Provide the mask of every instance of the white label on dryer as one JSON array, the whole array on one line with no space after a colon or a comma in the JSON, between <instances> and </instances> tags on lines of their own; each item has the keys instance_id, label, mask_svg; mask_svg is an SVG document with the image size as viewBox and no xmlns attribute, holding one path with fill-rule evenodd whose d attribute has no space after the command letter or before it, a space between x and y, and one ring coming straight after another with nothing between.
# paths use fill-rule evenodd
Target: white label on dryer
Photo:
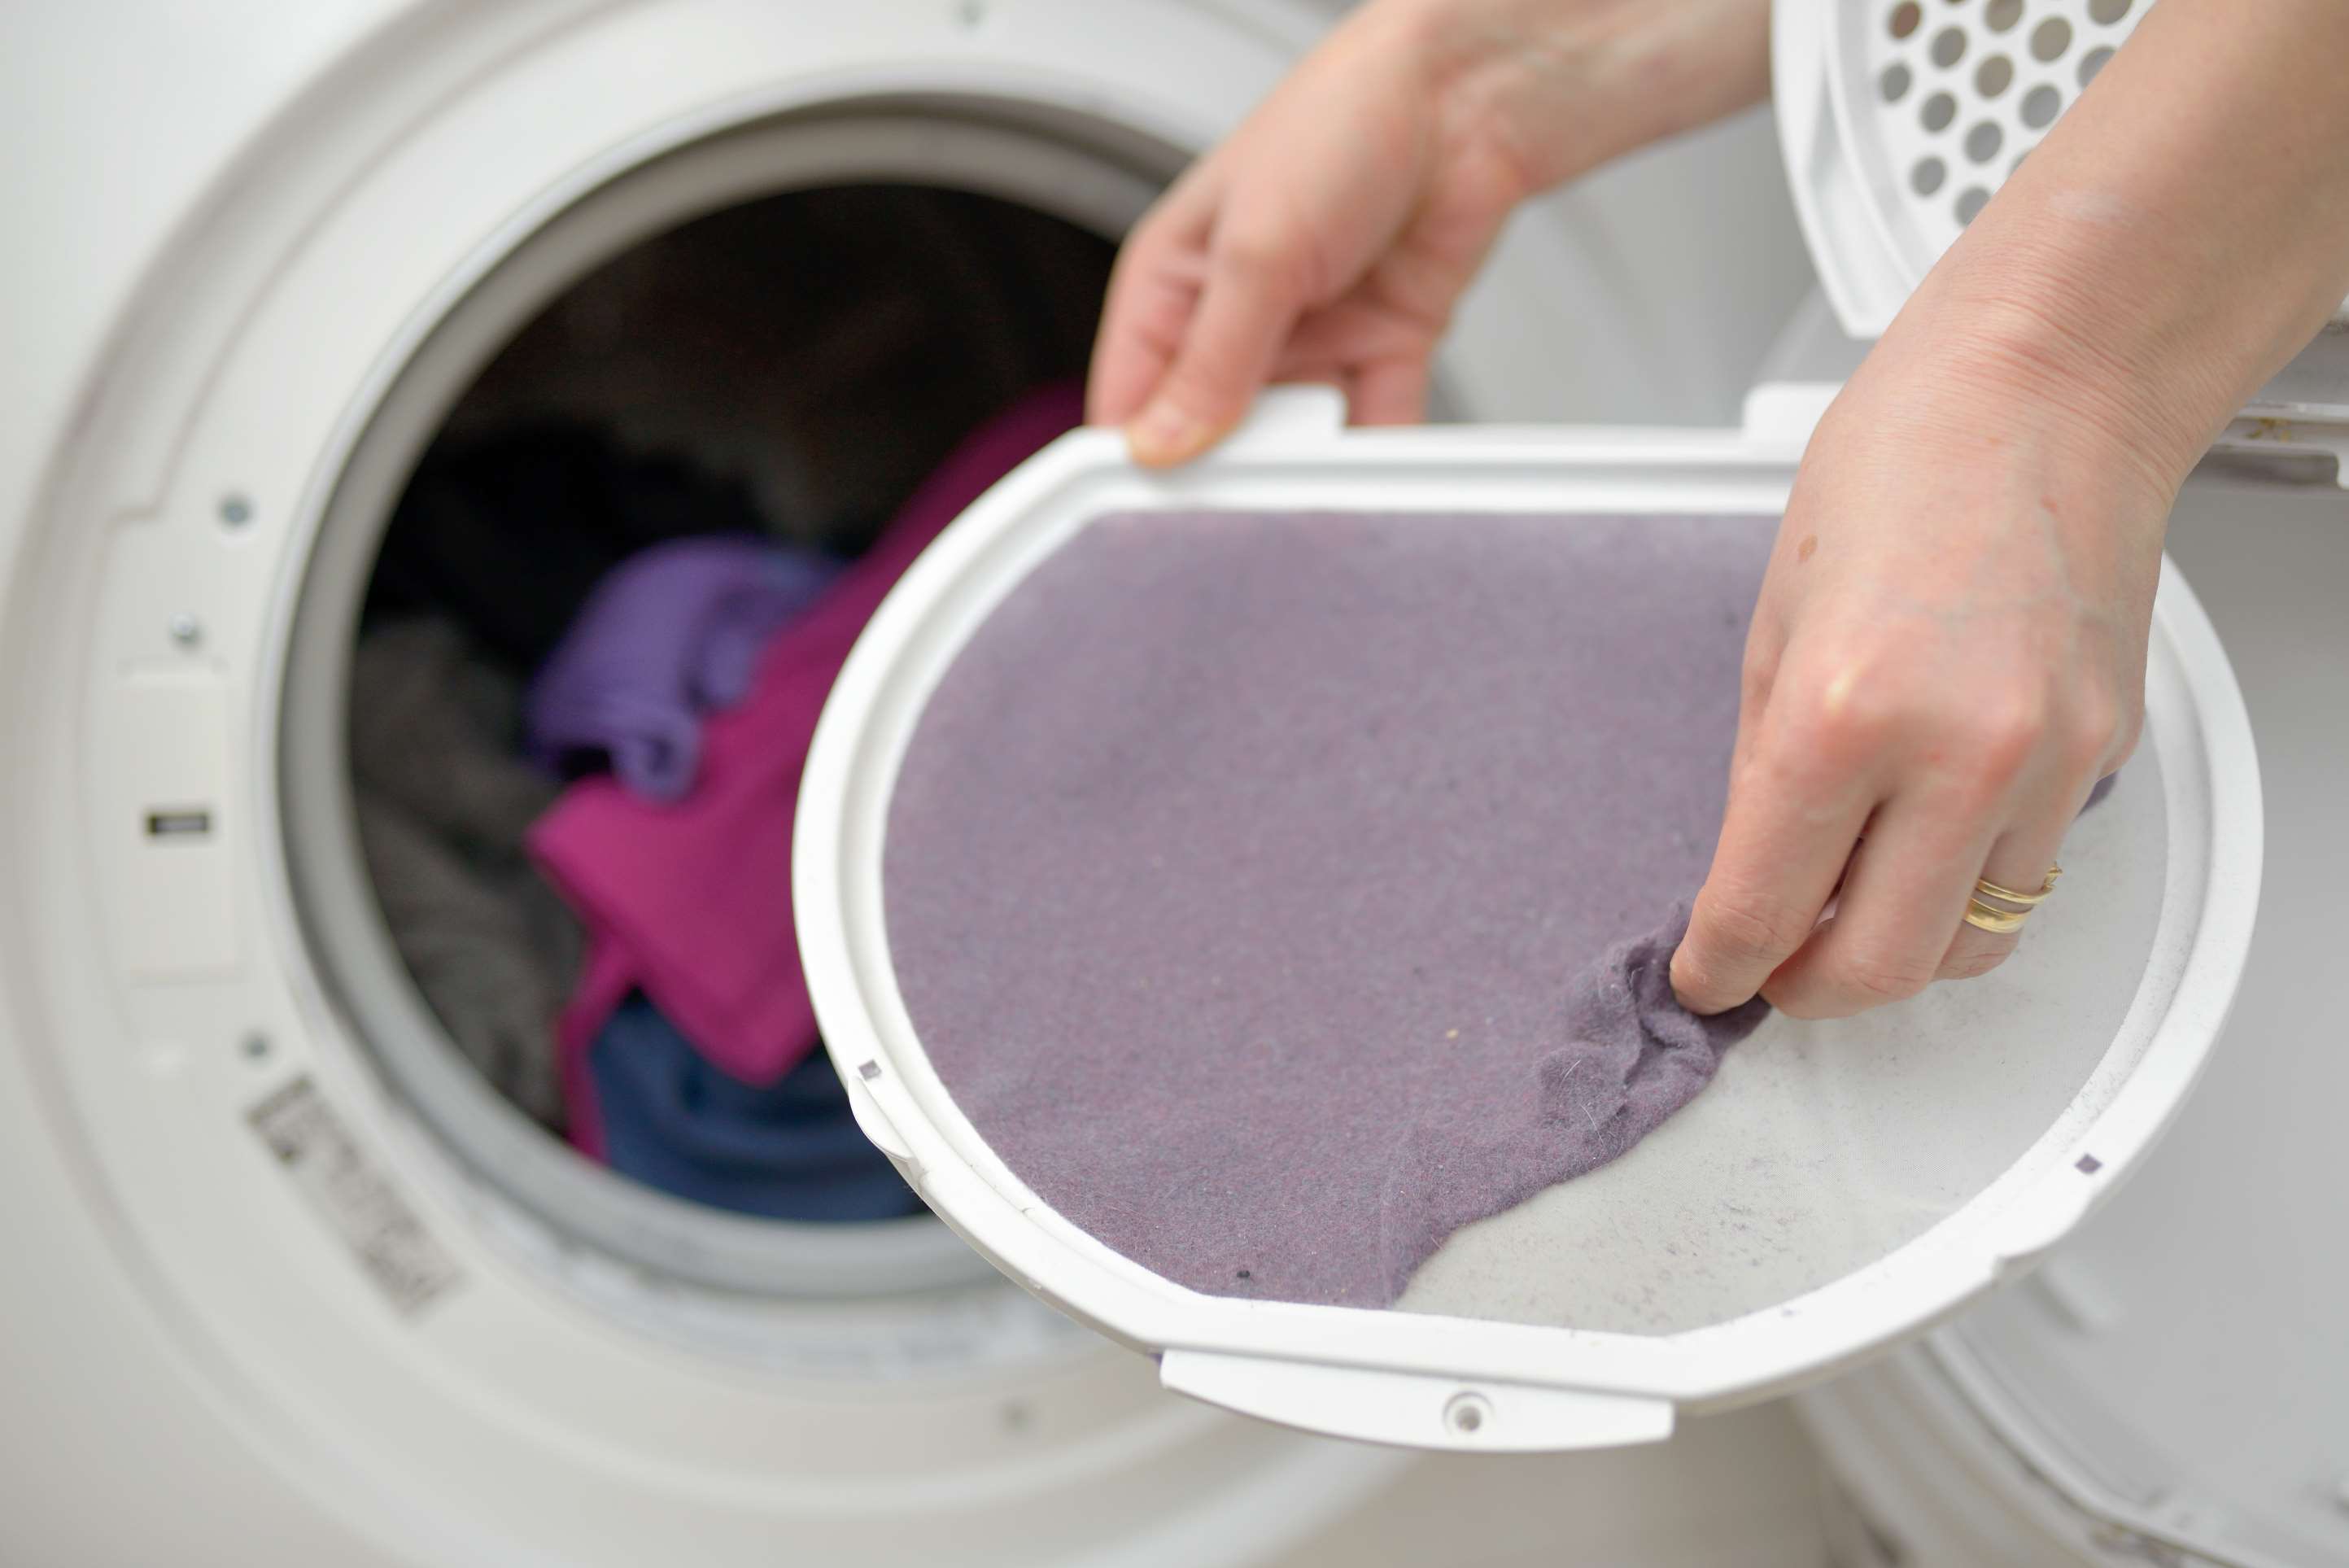
<instances>
[{"instance_id":1,"label":"white label on dryer","mask_svg":"<svg viewBox=\"0 0 2349 1568\"><path fill-rule=\"evenodd\" d=\"M340 1118L307 1076L298 1077L257 1103L248 1114L249 1122L313 1206L346 1242L367 1276L402 1315L412 1315L460 1282L461 1272L392 1184L351 1137Z\"/></svg>"}]
</instances>

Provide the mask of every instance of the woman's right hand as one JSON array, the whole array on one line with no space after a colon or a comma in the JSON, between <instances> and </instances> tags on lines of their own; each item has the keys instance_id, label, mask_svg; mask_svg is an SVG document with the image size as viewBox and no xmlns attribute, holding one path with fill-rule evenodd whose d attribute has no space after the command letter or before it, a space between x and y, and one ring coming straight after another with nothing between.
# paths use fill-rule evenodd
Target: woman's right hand
<instances>
[{"instance_id":1,"label":"woman's right hand","mask_svg":"<svg viewBox=\"0 0 2349 1568\"><path fill-rule=\"evenodd\" d=\"M1126 425L1136 461L1164 466L1195 457L1238 421L1259 389L1275 379L1336 383L1358 423L1407 423L1423 417L1433 353L1462 294L1517 202L1625 150L1754 100L1764 88L1766 0L1374 0L1343 23L1223 144L1187 171L1134 230L1117 263L1093 361L1087 412L1092 422Z\"/></svg>"}]
</instances>

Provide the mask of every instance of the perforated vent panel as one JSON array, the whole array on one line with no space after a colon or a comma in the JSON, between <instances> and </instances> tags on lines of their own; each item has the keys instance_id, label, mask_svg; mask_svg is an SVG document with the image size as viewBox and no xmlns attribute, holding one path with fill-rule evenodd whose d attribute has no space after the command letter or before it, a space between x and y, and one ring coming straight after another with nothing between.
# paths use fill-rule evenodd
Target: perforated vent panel
<instances>
[{"instance_id":1,"label":"perforated vent panel","mask_svg":"<svg viewBox=\"0 0 2349 1568\"><path fill-rule=\"evenodd\" d=\"M1858 0L1840 5L1832 79L1872 187L1892 196L1890 214L1901 251L1930 262L1950 244L2112 56L2151 0Z\"/></svg>"}]
</instances>

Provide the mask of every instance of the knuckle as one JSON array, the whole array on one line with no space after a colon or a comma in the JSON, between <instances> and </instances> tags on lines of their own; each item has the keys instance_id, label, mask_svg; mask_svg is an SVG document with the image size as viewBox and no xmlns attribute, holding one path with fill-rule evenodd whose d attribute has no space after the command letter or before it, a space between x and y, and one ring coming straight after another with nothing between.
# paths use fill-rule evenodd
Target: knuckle
<instances>
[{"instance_id":1,"label":"knuckle","mask_svg":"<svg viewBox=\"0 0 2349 1568\"><path fill-rule=\"evenodd\" d=\"M1834 967L1833 978L1837 986L1857 1002L1868 1006L1910 999L1923 992L1933 979L1936 966L1920 964L1908 960L1860 953L1848 958Z\"/></svg>"},{"instance_id":2,"label":"knuckle","mask_svg":"<svg viewBox=\"0 0 2349 1568\"><path fill-rule=\"evenodd\" d=\"M1831 701L1816 690L1802 694L1789 718L1789 737L1793 749L1833 766L1855 761L1881 745L1891 734L1892 723L1884 705L1867 697Z\"/></svg>"},{"instance_id":3,"label":"knuckle","mask_svg":"<svg viewBox=\"0 0 2349 1568\"><path fill-rule=\"evenodd\" d=\"M1790 1018L1802 1021L1818 1021L1842 1016L1852 1009L1840 1005L1815 976L1806 979L1790 979L1781 976L1765 982L1760 994L1776 1011Z\"/></svg>"},{"instance_id":4,"label":"knuckle","mask_svg":"<svg viewBox=\"0 0 2349 1568\"><path fill-rule=\"evenodd\" d=\"M1763 994L1775 1011L1791 1019L1805 1022L1819 1021L1833 1016L1831 1012L1814 1002L1804 993L1774 988L1765 988Z\"/></svg>"},{"instance_id":5,"label":"knuckle","mask_svg":"<svg viewBox=\"0 0 2349 1568\"><path fill-rule=\"evenodd\" d=\"M1963 742L1966 770L1974 779L2001 783L2012 780L2023 772L2045 744L2052 732L2051 708L2044 694L2025 691L2006 694L1981 701L1959 727Z\"/></svg>"},{"instance_id":6,"label":"knuckle","mask_svg":"<svg viewBox=\"0 0 2349 1568\"><path fill-rule=\"evenodd\" d=\"M1789 738L1799 748L1829 762L1848 762L1882 746L1898 733L1911 705L1903 682L1892 676L1872 651L1847 644L1807 657L1797 669L1786 670L1779 685L1788 706Z\"/></svg>"},{"instance_id":7,"label":"knuckle","mask_svg":"<svg viewBox=\"0 0 2349 1568\"><path fill-rule=\"evenodd\" d=\"M1310 250L1284 227L1269 223L1242 223L1219 238L1215 252L1218 266L1282 294L1302 294L1310 265Z\"/></svg>"},{"instance_id":8,"label":"knuckle","mask_svg":"<svg viewBox=\"0 0 2349 1568\"><path fill-rule=\"evenodd\" d=\"M2074 773L2089 775L2100 771L2117 748L2130 724L2117 700L2097 693L2084 698L2076 704L2068 724L2064 750L2065 765Z\"/></svg>"},{"instance_id":9,"label":"knuckle","mask_svg":"<svg viewBox=\"0 0 2349 1568\"><path fill-rule=\"evenodd\" d=\"M2013 942L2002 942L1997 944L1968 949L1951 953L1944 961L1938 978L1958 980L1982 978L2003 964L2013 950Z\"/></svg>"},{"instance_id":10,"label":"knuckle","mask_svg":"<svg viewBox=\"0 0 2349 1568\"><path fill-rule=\"evenodd\" d=\"M2108 774L2116 770L2135 754L2143 738L2144 718L2142 701L2131 702L2123 710L2099 764L2099 773Z\"/></svg>"},{"instance_id":11,"label":"knuckle","mask_svg":"<svg viewBox=\"0 0 2349 1568\"><path fill-rule=\"evenodd\" d=\"M1710 970L1721 963L1751 963L1772 961L1794 950L1807 933L1806 924L1786 907L1736 894L1701 899L1697 921L1703 939L1697 946L1696 968Z\"/></svg>"}]
</instances>

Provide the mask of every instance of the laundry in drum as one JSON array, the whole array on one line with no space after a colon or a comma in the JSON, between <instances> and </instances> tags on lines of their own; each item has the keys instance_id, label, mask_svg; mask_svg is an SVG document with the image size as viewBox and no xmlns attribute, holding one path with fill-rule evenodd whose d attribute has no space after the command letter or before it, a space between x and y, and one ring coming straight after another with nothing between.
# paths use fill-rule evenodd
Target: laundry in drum
<instances>
[{"instance_id":1,"label":"laundry in drum","mask_svg":"<svg viewBox=\"0 0 2349 1568\"><path fill-rule=\"evenodd\" d=\"M781 1200L746 1178L730 1188L708 1175L709 1121L649 1116L655 1101L675 1110L688 1089L658 1063L636 1072L621 1058L652 1035L616 1024L635 996L706 1063L690 1092L723 1099L734 1137L748 1125L777 1128L774 1105L750 1106L741 1096L789 1085L821 1044L798 960L790 895L793 805L814 724L847 653L879 602L922 549L989 484L1079 419L1080 397L1074 387L1055 387L1031 395L971 435L912 495L870 548L809 591L757 649L739 702L701 717L695 775L678 799L654 798L619 776L592 775L576 780L528 833L531 853L588 929L588 956L555 1032L569 1134L581 1151L616 1161L625 1146L646 1180L677 1179L698 1197L723 1187L740 1199L725 1205L770 1210ZM645 1138L691 1131L667 1160L644 1158ZM609 1083L626 1086L632 1098L608 1112L602 1098ZM664 607L678 601L656 593L644 602Z\"/></svg>"},{"instance_id":2,"label":"laundry in drum","mask_svg":"<svg viewBox=\"0 0 2349 1568\"><path fill-rule=\"evenodd\" d=\"M749 694L759 659L769 640L819 597L839 570L838 563L814 551L748 538L699 537L653 546L623 562L601 581L532 684L525 705L525 736L537 761L559 774L574 775L607 767L623 784L651 800L676 801L695 783L704 716L732 707Z\"/></svg>"},{"instance_id":3,"label":"laundry in drum","mask_svg":"<svg viewBox=\"0 0 2349 1568\"><path fill-rule=\"evenodd\" d=\"M1723 808L1747 619L1776 528L1775 516L1436 515L1164 511L1089 520L1011 589L957 654L923 709L893 788L883 854L884 904L895 976L925 1056L988 1147L1061 1216L1166 1279L1207 1293L1356 1306L1392 1304L1448 1237L1627 1155L1690 1103L1769 1012L1760 1001L1708 1019L1680 1007L1667 974Z\"/></svg>"},{"instance_id":4,"label":"laundry in drum","mask_svg":"<svg viewBox=\"0 0 2349 1568\"><path fill-rule=\"evenodd\" d=\"M508 1102L620 1174L678 1198L767 1219L855 1223L916 1213L921 1203L857 1127L820 1045L799 972L789 895L792 805L813 723L850 645L904 567L970 500L1080 417L1079 391L1064 384L1032 394L968 436L853 559L802 541L834 530L764 514L747 489L682 459L636 451L592 428L540 423L451 441L426 460L397 512L370 587L350 684L350 752L359 836L390 936L423 1001L456 1048Z\"/></svg>"},{"instance_id":5,"label":"laundry in drum","mask_svg":"<svg viewBox=\"0 0 2349 1568\"><path fill-rule=\"evenodd\" d=\"M583 946L580 925L527 860L522 843L529 824L554 802L558 789L521 757L515 745L520 685L453 621L434 615L378 618L364 630L353 658L349 750L358 837L390 937L424 1000L467 1059L505 1096L537 1120L559 1127L563 1114L550 1023L576 978Z\"/></svg>"},{"instance_id":6,"label":"laundry in drum","mask_svg":"<svg viewBox=\"0 0 2349 1568\"><path fill-rule=\"evenodd\" d=\"M922 1204L888 1160L859 1130L828 1056L816 1051L769 1085L748 1084L717 1067L641 996L631 996L606 1020L588 1053L588 1068L600 1114L601 1158L612 1169L646 1185L705 1205L771 1219L841 1223L895 1219L921 1211Z\"/></svg>"}]
</instances>

